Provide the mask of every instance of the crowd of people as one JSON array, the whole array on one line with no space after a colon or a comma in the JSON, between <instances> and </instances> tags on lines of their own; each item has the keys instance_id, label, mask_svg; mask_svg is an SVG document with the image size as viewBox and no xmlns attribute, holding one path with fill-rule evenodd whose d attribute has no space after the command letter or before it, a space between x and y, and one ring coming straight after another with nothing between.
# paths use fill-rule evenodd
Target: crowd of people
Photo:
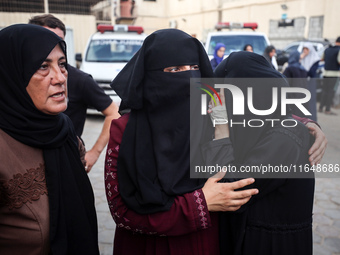
<instances>
[{"instance_id":1,"label":"crowd of people","mask_svg":"<svg viewBox=\"0 0 340 255\"><path fill-rule=\"evenodd\" d=\"M259 117L246 107L243 115L235 114L236 107L231 90L215 91L204 115L194 109L201 109L203 92L190 84L190 80L202 78L220 79L234 86L245 95L250 96L249 87L256 85L252 95L255 108L265 110L272 106L272 90L293 86L286 77L311 77L319 60L314 57L313 49L306 46L305 52L292 54L285 75L277 71L274 64L275 48L269 45L263 56L253 53L253 45L245 45L244 51L234 52L224 59L224 52L228 45L218 44L215 49L214 59L210 61L201 43L195 38L178 29L165 29L156 31L148 36L139 50L112 82L111 86L122 99L119 109L104 94L89 75L81 72L67 63L64 23L50 15L32 17L28 24L11 25L0 31L0 151L0 254L99 254L97 219L93 191L87 174L107 144L104 172L106 195L110 211L116 224L113 254L204 254L293 254L311 255L313 250L312 234L314 187L314 176L308 174L301 177L260 178L250 175L236 176L222 170L212 177L191 178L190 171L193 162L208 165L233 166L237 169L251 165L314 165L320 163L328 142L316 121L301 115L289 107L282 113L280 97L276 109L267 115ZM81 138L87 105L92 105L105 114L103 129L94 147L88 150ZM319 111L326 107L325 113L330 114L331 91L340 62L339 44L326 50L324 55L327 84ZM266 123L259 127L227 124L232 120L238 123L250 121L255 118ZM266 118L293 121L297 124L293 128L264 121ZM215 126L213 120L221 118L229 121Z\"/></svg>"},{"instance_id":2,"label":"crowd of people","mask_svg":"<svg viewBox=\"0 0 340 255\"><path fill-rule=\"evenodd\" d=\"M319 100L318 112L328 115L338 115L331 110L331 106L337 106L340 102L334 98L339 86L340 71L340 36L336 40L334 45L329 45L324 51L321 58L310 41L303 43L302 52L296 50L291 52L287 61L284 65L282 72L286 77L290 79L290 85L293 87L307 88L311 94L311 98L305 105L310 113L310 118L315 121L317 121L317 105ZM214 56L211 60L212 69L215 69L220 62L225 58L224 53L227 46L223 44L219 43L215 46ZM278 66L276 58L276 48L272 45L268 45L264 50L263 55L267 61L271 64L274 69L278 70ZM318 101L317 94L318 83L317 78L322 78L321 85L321 95ZM253 52L253 47L251 44L247 44L243 47L243 51L248 51ZM299 111L294 111L300 115L303 114ZM321 71L323 64L325 69ZM295 94L291 97L299 96Z\"/></svg>"}]
</instances>

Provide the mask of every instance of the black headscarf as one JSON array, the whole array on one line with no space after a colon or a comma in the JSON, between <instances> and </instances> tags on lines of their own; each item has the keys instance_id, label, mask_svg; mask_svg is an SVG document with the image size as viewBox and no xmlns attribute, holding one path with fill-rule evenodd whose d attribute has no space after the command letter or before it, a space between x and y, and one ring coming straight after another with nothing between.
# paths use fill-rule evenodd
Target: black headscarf
<instances>
[{"instance_id":1,"label":"black headscarf","mask_svg":"<svg viewBox=\"0 0 340 255\"><path fill-rule=\"evenodd\" d=\"M190 78L197 77L212 77L212 71L209 60L203 47L198 40L179 30L173 29L158 30L146 38L142 47L119 74L112 83L112 87L122 99L120 110L131 109L130 117L123 136L118 159L118 172L121 194L128 207L142 214L168 210L172 205L174 196L190 192L202 186L202 180L190 179L189 165L190 149L190 106ZM200 70L175 73L163 72L164 68L179 65L199 65ZM201 128L197 128L197 132L202 132Z\"/></svg>"},{"instance_id":2,"label":"black headscarf","mask_svg":"<svg viewBox=\"0 0 340 255\"><path fill-rule=\"evenodd\" d=\"M243 92L244 98L244 115L233 115L233 98L231 92L226 88L225 94L229 123L231 118L234 123L240 123L245 121L245 126L237 124L230 127L230 138L233 144L235 161L236 164L243 162L249 152L268 130L271 126L272 122L265 121L265 119L286 119L290 114L290 108L287 109L286 117L281 115L281 94L280 92L282 87L288 87L288 84L282 74L272 68L271 64L262 56L255 53L243 51L231 53L215 70L213 75L217 78L225 78L225 84L231 84L236 86ZM256 115L250 112L247 103L248 94L247 90L249 86L253 88L253 104L255 109L262 110L270 109L272 105L272 100L273 88L278 88L278 96L277 107L275 111L269 115L261 116ZM258 119L263 120L264 125L261 127L251 127L247 124L249 120ZM252 125L260 125L260 122L253 122Z\"/></svg>"},{"instance_id":3,"label":"black headscarf","mask_svg":"<svg viewBox=\"0 0 340 255\"><path fill-rule=\"evenodd\" d=\"M288 63L289 66L295 67L302 70L306 71L306 69L301 65L300 60L300 52L296 50L294 51L292 51L289 56Z\"/></svg>"},{"instance_id":4,"label":"black headscarf","mask_svg":"<svg viewBox=\"0 0 340 255\"><path fill-rule=\"evenodd\" d=\"M52 32L40 26L24 24L20 24L7 27L0 31L0 128L13 138L29 146L42 149L45 166L46 179L49 199L50 217L50 246L53 254L98 254L97 233L97 224L93 192L87 175L81 162L78 147L78 141L70 120L65 114L50 115L43 113L36 108L26 90L28 84L33 75L56 45L60 45L66 57L66 47L65 42Z\"/></svg>"}]
</instances>

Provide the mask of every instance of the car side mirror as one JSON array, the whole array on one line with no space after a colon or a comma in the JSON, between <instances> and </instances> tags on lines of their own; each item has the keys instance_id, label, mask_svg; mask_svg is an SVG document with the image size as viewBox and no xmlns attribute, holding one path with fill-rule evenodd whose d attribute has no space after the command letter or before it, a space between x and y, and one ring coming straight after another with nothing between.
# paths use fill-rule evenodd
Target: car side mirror
<instances>
[{"instance_id":1,"label":"car side mirror","mask_svg":"<svg viewBox=\"0 0 340 255\"><path fill-rule=\"evenodd\" d=\"M80 53L76 53L75 56L75 60L81 62L82 62L82 54Z\"/></svg>"}]
</instances>

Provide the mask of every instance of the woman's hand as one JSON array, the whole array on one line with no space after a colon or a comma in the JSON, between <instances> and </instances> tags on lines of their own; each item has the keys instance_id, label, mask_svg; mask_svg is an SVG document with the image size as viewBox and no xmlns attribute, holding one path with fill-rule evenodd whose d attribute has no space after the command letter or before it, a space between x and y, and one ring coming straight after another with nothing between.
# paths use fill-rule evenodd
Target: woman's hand
<instances>
[{"instance_id":1,"label":"woman's hand","mask_svg":"<svg viewBox=\"0 0 340 255\"><path fill-rule=\"evenodd\" d=\"M216 95L214 95L216 103L212 100L209 103L209 107L208 112L212 120L213 124L215 128L215 139L220 139L229 137L229 127L227 123L226 125L226 121L228 121L226 107L225 102L224 89L220 89L220 93L219 94L221 99L222 105L219 101Z\"/></svg>"},{"instance_id":2,"label":"woman's hand","mask_svg":"<svg viewBox=\"0 0 340 255\"><path fill-rule=\"evenodd\" d=\"M242 188L253 183L256 181L252 178L245 179L238 181L230 183L218 183L224 176L226 172L219 172L214 176L208 179L205 184L202 190L204 194L209 211L235 211L250 200L251 196L258 194L258 189L250 189L246 190L236 191L235 190Z\"/></svg>"},{"instance_id":3,"label":"woman's hand","mask_svg":"<svg viewBox=\"0 0 340 255\"><path fill-rule=\"evenodd\" d=\"M310 154L309 160L312 165L320 164L321 161L326 149L328 141L325 135L319 127L319 126L314 123L310 122L306 124L306 126L309 130L310 133L315 137L315 141L311 148L309 150L309 156Z\"/></svg>"}]
</instances>

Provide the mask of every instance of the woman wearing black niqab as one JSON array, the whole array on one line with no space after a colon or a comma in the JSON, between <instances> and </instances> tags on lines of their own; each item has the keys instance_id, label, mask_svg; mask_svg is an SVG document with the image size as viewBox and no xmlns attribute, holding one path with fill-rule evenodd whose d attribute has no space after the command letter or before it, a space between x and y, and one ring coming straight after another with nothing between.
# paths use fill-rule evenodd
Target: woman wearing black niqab
<instances>
[{"instance_id":1,"label":"woman wearing black niqab","mask_svg":"<svg viewBox=\"0 0 340 255\"><path fill-rule=\"evenodd\" d=\"M38 72L45 73L54 62L46 59L59 45L64 57L58 60L58 67L65 70L66 62L66 44L52 32L40 26L23 24L8 26L0 31L0 141L1 160L0 173L0 254L98 254L97 222L92 188L85 170L80 158L79 141L76 136L71 122L67 116L61 113L49 114L42 111L36 106L31 93L27 89L30 85L31 78ZM52 79L58 80L63 75L59 73L58 79L55 75L48 84L35 80L35 85L44 86L52 86ZM61 92L57 93L48 98L62 98Z\"/></svg>"},{"instance_id":2,"label":"woman wearing black niqab","mask_svg":"<svg viewBox=\"0 0 340 255\"><path fill-rule=\"evenodd\" d=\"M257 178L254 184L259 190L259 194L251 198L249 202L235 212L220 213L220 236L221 254L245 255L262 254L285 255L290 254L312 254L312 214L314 191L314 180L313 175L298 176L293 174L275 178ZM233 97L229 90L225 90L225 95L229 122L240 123L245 121L245 125L236 124L230 127L230 138L234 152L234 159L231 163L239 168L243 166L308 166L308 150L311 141L307 128L302 124L298 122L295 128L286 128L281 125L282 120L291 118L289 108L286 115L281 115L281 102L279 93L276 111L267 116L259 116L252 113L245 104L245 111L243 115L234 115ZM231 53L228 58L221 63L214 73L215 77L225 78L224 83L236 85L247 98L248 94L247 87L253 87L253 101L255 109L265 110L270 108L272 104L272 88L279 89L289 86L283 76L271 67L264 57L253 53L243 52ZM251 127L247 123L253 119L261 119L264 124L260 127ZM265 121L265 119L279 119L272 128L272 122ZM252 125L259 125L259 122L252 122ZM225 181L229 181L227 172Z\"/></svg>"},{"instance_id":3,"label":"woman wearing black niqab","mask_svg":"<svg viewBox=\"0 0 340 255\"><path fill-rule=\"evenodd\" d=\"M105 164L105 176L106 192L110 210L117 226L115 234L114 247L115 254L204 254L219 254L218 235L218 218L216 213L211 213L211 205L206 198L202 188L206 179L191 179L189 170L190 160L201 158L200 150L196 150L190 154L190 150L199 146L190 146L190 136L199 135L204 142L213 138L201 123L200 111L195 115L190 113L190 93L197 93L198 99L197 110L200 109L201 91L196 87L190 92L190 78L212 77L212 69L204 48L198 40L177 29L165 29L154 32L146 38L141 48L114 80L111 85L122 100L120 110L130 109L131 112L112 122ZM190 118L197 121L197 127L190 133ZM249 199L235 201L235 206L243 204ZM256 194L248 190L249 194L239 194L243 198ZM235 184L224 183L216 186L230 187ZM249 184L251 180L247 180L241 186ZM232 201L235 192L229 193ZM234 209L226 206L226 210Z\"/></svg>"},{"instance_id":4,"label":"woman wearing black niqab","mask_svg":"<svg viewBox=\"0 0 340 255\"><path fill-rule=\"evenodd\" d=\"M200 179L190 179L188 171L180 171L189 168L189 161L187 157L189 153L190 115L190 78L212 77L212 71L207 60L206 53L197 40L186 34L177 30L161 30L150 35L139 52L127 65L123 72L112 82L112 87L122 99L121 111L127 108L132 109L124 134L118 161L118 173L122 182L127 182L132 184L122 186L120 192L128 206L132 208L139 213L150 213L168 210L173 201L173 196L190 192L203 185ZM176 73L164 72L164 68L186 64L190 66L198 65L200 69ZM159 184L151 185L157 175ZM132 74L133 80L128 79L127 72ZM143 169L142 165L148 165L147 169ZM144 148L154 148L149 150ZM139 192L135 193L136 188Z\"/></svg>"}]
</instances>

